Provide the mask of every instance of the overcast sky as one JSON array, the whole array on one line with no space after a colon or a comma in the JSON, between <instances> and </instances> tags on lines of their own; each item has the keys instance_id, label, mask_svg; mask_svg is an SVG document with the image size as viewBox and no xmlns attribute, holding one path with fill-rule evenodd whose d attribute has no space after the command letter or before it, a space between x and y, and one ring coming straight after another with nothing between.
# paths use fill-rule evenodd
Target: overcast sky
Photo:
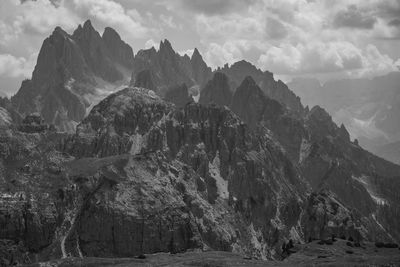
<instances>
[{"instance_id":1,"label":"overcast sky","mask_svg":"<svg viewBox=\"0 0 400 267\"><path fill-rule=\"evenodd\" d=\"M198 48L209 65L214 67L242 59L248 60L264 70L269 70L285 80L298 76L310 75L324 80L341 77L377 76L395 70L400 63L400 0L285 0L125 0L23 0L0 0L0 92L12 94L19 89L21 79L30 78L42 42L52 31L58 25L70 33L81 23L90 18L93 25L101 34L105 26L111 26L119 32L122 38L131 45L135 53L140 49L158 45L160 40L166 38L171 42L176 51L190 54L194 47Z\"/></svg>"}]
</instances>

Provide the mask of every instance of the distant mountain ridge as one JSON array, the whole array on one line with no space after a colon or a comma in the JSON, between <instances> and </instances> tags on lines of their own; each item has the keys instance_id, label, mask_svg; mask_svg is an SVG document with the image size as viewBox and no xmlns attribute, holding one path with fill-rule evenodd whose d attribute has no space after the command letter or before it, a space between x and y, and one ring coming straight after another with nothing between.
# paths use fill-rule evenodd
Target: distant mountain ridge
<instances>
[{"instance_id":1,"label":"distant mountain ridge","mask_svg":"<svg viewBox=\"0 0 400 267\"><path fill-rule=\"evenodd\" d=\"M393 72L388 74L370 79L365 78L336 80L329 81L322 85L315 79L304 78L292 80L288 85L295 93L299 95L304 103L311 106L318 104L325 108L333 117L336 122L345 124L353 138L357 138L362 146L374 153L396 163L400 162L400 151L397 145L391 147L390 144L400 141L400 121L398 117L400 110L400 72Z\"/></svg>"}]
</instances>

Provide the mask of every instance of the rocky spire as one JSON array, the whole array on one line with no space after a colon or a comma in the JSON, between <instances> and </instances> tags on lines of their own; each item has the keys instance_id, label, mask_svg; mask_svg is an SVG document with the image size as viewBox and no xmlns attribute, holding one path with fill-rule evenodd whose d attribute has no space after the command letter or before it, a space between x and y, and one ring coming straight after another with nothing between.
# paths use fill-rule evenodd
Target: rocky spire
<instances>
[{"instance_id":1,"label":"rocky spire","mask_svg":"<svg viewBox=\"0 0 400 267\"><path fill-rule=\"evenodd\" d=\"M224 74L220 72L216 72L211 80L209 81L201 92L199 102L203 104L207 104L214 103L221 106L229 106L231 102L232 97L232 93L229 86L228 81L228 77Z\"/></svg>"},{"instance_id":2,"label":"rocky spire","mask_svg":"<svg viewBox=\"0 0 400 267\"><path fill-rule=\"evenodd\" d=\"M72 35L73 39L77 42L80 47L86 62L92 70L94 74L100 77L109 82L114 82L123 78L122 74L118 71L112 59L112 55L113 53L108 50L106 45L104 41L99 34L93 27L90 20L87 20L83 26L79 25Z\"/></svg>"},{"instance_id":3,"label":"rocky spire","mask_svg":"<svg viewBox=\"0 0 400 267\"><path fill-rule=\"evenodd\" d=\"M119 34L113 29L109 27L106 27L102 36L102 38L111 56L115 61L128 68L131 69L133 65L134 56L132 48L126 43L122 40Z\"/></svg>"},{"instance_id":4,"label":"rocky spire","mask_svg":"<svg viewBox=\"0 0 400 267\"><path fill-rule=\"evenodd\" d=\"M281 104L274 100L267 97L262 91L251 76L247 76L236 90L232 99L231 108L239 117L248 124L250 128L255 128L259 124L262 119L268 120L273 117L278 117L283 112L283 108Z\"/></svg>"},{"instance_id":5,"label":"rocky spire","mask_svg":"<svg viewBox=\"0 0 400 267\"><path fill-rule=\"evenodd\" d=\"M171 51L175 52L172 47L171 43L166 39L163 39L165 40L160 42L159 51Z\"/></svg>"},{"instance_id":6,"label":"rocky spire","mask_svg":"<svg viewBox=\"0 0 400 267\"><path fill-rule=\"evenodd\" d=\"M198 49L196 48L195 48L191 57L191 59L192 61L203 60L203 59Z\"/></svg>"},{"instance_id":7,"label":"rocky spire","mask_svg":"<svg viewBox=\"0 0 400 267\"><path fill-rule=\"evenodd\" d=\"M207 66L207 65L204 61L200 53L197 48L195 48L190 60L191 65L192 67L193 77L200 86L203 87L207 81L211 78L212 72L211 68Z\"/></svg>"}]
</instances>

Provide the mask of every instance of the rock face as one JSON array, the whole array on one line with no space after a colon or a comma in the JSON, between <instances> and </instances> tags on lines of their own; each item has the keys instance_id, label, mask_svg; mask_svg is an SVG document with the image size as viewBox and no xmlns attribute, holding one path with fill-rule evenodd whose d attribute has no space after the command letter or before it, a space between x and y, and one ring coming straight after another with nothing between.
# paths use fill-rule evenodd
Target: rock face
<instances>
[{"instance_id":1,"label":"rock face","mask_svg":"<svg viewBox=\"0 0 400 267\"><path fill-rule=\"evenodd\" d=\"M90 21L86 21L83 26L79 25L72 35L68 34L59 27L54 30L51 36L43 42L31 80L25 80L17 93L11 100L16 110L23 116L36 112L40 113L46 123L55 124L60 130L73 131L75 127L84 117L88 108L99 100L104 93L101 88L110 83L116 84L123 81L125 75L123 69L127 71L130 66L127 62L131 60L129 48L111 29L107 29L103 35L104 40L91 24ZM116 54L116 50L121 51L121 54ZM107 88L112 87L110 84Z\"/></svg>"},{"instance_id":2,"label":"rock face","mask_svg":"<svg viewBox=\"0 0 400 267\"><path fill-rule=\"evenodd\" d=\"M278 101L268 98L262 91L253 79L252 77L248 76L243 81L234 94L231 105L231 109L240 117L254 130L258 128L261 125L271 130L274 136L285 149L288 155L296 164L299 159L299 152L303 138L308 136L303 126L303 122L293 117L291 113L286 110Z\"/></svg>"},{"instance_id":3,"label":"rock face","mask_svg":"<svg viewBox=\"0 0 400 267\"><path fill-rule=\"evenodd\" d=\"M187 104L191 102L193 102L193 98L189 94L187 86L183 83L182 85L171 88L167 91L164 98L166 101L174 103L177 107L183 107Z\"/></svg>"},{"instance_id":4,"label":"rock face","mask_svg":"<svg viewBox=\"0 0 400 267\"><path fill-rule=\"evenodd\" d=\"M114 63L111 59L110 56L114 54L114 48L112 47L113 50L109 51L106 44L100 35L93 27L89 20L84 23L83 27L79 25L77 29L73 32L72 38L76 41L80 48L85 61L93 73L99 77L103 78L107 81L114 82L123 78L121 73L117 69ZM104 37L109 37L109 34L105 34ZM110 43L110 38L106 40ZM122 46L125 43L121 43Z\"/></svg>"},{"instance_id":5,"label":"rock face","mask_svg":"<svg viewBox=\"0 0 400 267\"><path fill-rule=\"evenodd\" d=\"M239 115L249 126L249 127L254 129L258 123L262 120L264 114L268 115L275 116L282 113L282 109L281 105L277 102L267 98L256 83L252 77L247 76L236 90L232 100L231 107L232 111ZM272 112L268 112L265 110L266 108L271 109Z\"/></svg>"},{"instance_id":6,"label":"rock face","mask_svg":"<svg viewBox=\"0 0 400 267\"><path fill-rule=\"evenodd\" d=\"M201 92L199 102L203 104L214 103L221 106L230 106L232 97L232 93L229 87L228 80L227 76L224 74L219 72L215 72L213 78L213 79L209 81Z\"/></svg>"},{"instance_id":7,"label":"rock face","mask_svg":"<svg viewBox=\"0 0 400 267\"><path fill-rule=\"evenodd\" d=\"M194 103L186 105L184 109L176 109L152 92L142 88L128 88L108 97L93 108L90 114L78 127L75 135L67 137L54 133L44 132L32 139L29 134L17 133L3 138L2 163L5 168L10 170L10 176L2 176L5 216L0 218L5 231L0 237L4 239L22 240L27 251L43 259L65 255L106 256L122 257L162 251L176 252L192 248L207 248L232 251L263 257L279 257L279 242L290 235L289 230L296 227L305 187L290 162L271 141L265 137L261 143L234 114L226 108L214 106L207 107ZM31 237L42 241L31 244L24 227L14 228L14 220L24 220L24 204L29 212L35 212L40 220L32 218L35 223ZM25 192L23 180L35 174L35 180L30 180L31 195L20 197L20 192ZM13 168L10 164L21 163L23 168ZM21 207L17 205L9 206L17 200L21 202ZM50 208L40 208L41 203L46 203ZM35 148L19 151L27 146Z\"/></svg>"},{"instance_id":8,"label":"rock face","mask_svg":"<svg viewBox=\"0 0 400 267\"><path fill-rule=\"evenodd\" d=\"M186 105L184 109L176 110L158 97L143 89L135 88L128 88L106 99L93 109L91 113L78 128L76 135L65 143L64 150L79 158L83 156L112 157L126 153L133 155L145 155L140 164L136 163L132 165L132 171L141 177L128 179L146 179L142 187L147 215L151 220L145 223L145 231L166 233L164 229L154 230L161 218L157 219L157 201L151 205L149 201L154 201L150 195L172 197L177 199L160 199L160 209L171 203L170 209L177 218L172 222L180 233L179 239L171 240L172 236L160 237L160 241L146 241L146 252L165 251L168 243L173 241L175 249L184 249L195 246L208 246L214 249L246 251L260 257L270 256L269 250L274 248L282 238L289 235L288 230L296 226L301 201L301 188L306 188L297 175L291 164L267 138L261 143L253 136L234 114L227 109L214 106L207 107L194 103ZM98 238L94 227L83 228L80 238L84 235L87 249L80 247L87 253L91 250L98 251ZM109 199L104 208L93 212L100 215L87 225L110 225L105 228L113 228L112 221L104 222L104 218L113 217L107 212L116 200ZM119 233L114 231L116 240L122 239L121 247L127 247L130 255L140 253L139 248L128 245L124 229ZM258 236L261 247L252 243L251 232ZM137 202L122 196L133 208L137 209ZM124 214L118 221L126 221L138 220L139 225L141 219L124 219ZM227 218L219 222L220 212L226 214ZM107 238L101 246L106 246L112 252ZM286 226L281 229L277 221L284 221ZM163 215L168 222L171 215ZM234 210L238 211L238 215L230 214ZM139 226L129 226L135 231ZM254 174L254 180L248 179Z\"/></svg>"},{"instance_id":9,"label":"rock face","mask_svg":"<svg viewBox=\"0 0 400 267\"><path fill-rule=\"evenodd\" d=\"M131 83L131 86L138 87L146 88L152 90L156 92L157 90L156 86L154 84L153 80L153 76L150 70L144 70L140 72L139 72L136 77L135 79L135 83L133 86Z\"/></svg>"},{"instance_id":10,"label":"rock face","mask_svg":"<svg viewBox=\"0 0 400 267\"><path fill-rule=\"evenodd\" d=\"M321 129L301 144L302 155L300 163L288 157L287 146L276 141L273 130L265 128L275 115L278 121L287 115L282 105L278 111L264 112L258 127L254 126L250 129L229 108L216 105L204 105L192 102L179 109L163 100L152 91L142 88L127 88L109 96L95 106L78 127L74 136L48 131L33 134L15 131L11 128L1 131L0 146L1 166L7 175L0 173L2 209L0 219L0 239L6 239L22 246L18 251L25 251L31 257L43 260L65 256L132 257L145 253L183 251L196 248L231 251L260 258L281 258L281 245L289 239L302 242L309 238L324 238L331 233L348 235L354 239L371 240L391 240L386 229L396 229L395 220L389 220L395 213L391 208L397 195L395 191L387 192L388 184L398 186L385 177L393 177L399 168L368 154L342 136L343 129ZM261 91L251 78L246 78L237 94L257 95ZM326 126L317 123L325 114L320 110L313 110L304 122L309 128ZM368 175L374 168L378 185L373 187ZM372 197L379 197L391 204L381 208ZM270 101L279 107L279 103L264 96L265 105ZM358 158L353 167L348 157ZM357 173L355 178L346 176ZM397 239L397 231L391 232ZM334 169L341 164L343 169ZM312 190L319 192L311 195Z\"/></svg>"},{"instance_id":11,"label":"rock face","mask_svg":"<svg viewBox=\"0 0 400 267\"><path fill-rule=\"evenodd\" d=\"M17 124L21 122L22 121L22 117L12 104L10 100L6 97L0 97L0 118L2 122L0 122L0 125L4 123L8 125L11 123L15 123Z\"/></svg>"},{"instance_id":12,"label":"rock face","mask_svg":"<svg viewBox=\"0 0 400 267\"><path fill-rule=\"evenodd\" d=\"M212 72L211 68L207 66L207 65L204 61L200 53L197 48L195 48L190 60L192 71L193 79L199 84L200 88L204 88L203 87L211 77L211 72Z\"/></svg>"},{"instance_id":13,"label":"rock face","mask_svg":"<svg viewBox=\"0 0 400 267\"><path fill-rule=\"evenodd\" d=\"M133 65L134 55L132 48L128 44L124 42L116 31L110 27L106 27L103 33L102 38L108 50L110 55L114 61L119 63L129 69L131 69Z\"/></svg>"}]
</instances>

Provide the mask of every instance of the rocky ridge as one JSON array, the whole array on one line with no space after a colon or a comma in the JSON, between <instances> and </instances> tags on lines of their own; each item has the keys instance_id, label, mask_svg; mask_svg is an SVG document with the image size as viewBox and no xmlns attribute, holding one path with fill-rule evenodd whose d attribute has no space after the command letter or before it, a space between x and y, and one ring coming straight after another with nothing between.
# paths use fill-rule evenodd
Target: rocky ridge
<instances>
[{"instance_id":1,"label":"rocky ridge","mask_svg":"<svg viewBox=\"0 0 400 267\"><path fill-rule=\"evenodd\" d=\"M307 181L315 193L325 189L332 192L335 196L345 207L355 210L355 216L367 223L373 228L363 232L372 232L372 236L378 235L380 239L388 232L387 228L392 230L398 236L397 227L382 217L378 219L377 215L384 211L396 216L398 207L397 196L383 192L390 189L378 184L387 185L397 177L400 170L398 166L379 158L364 150L355 142L351 142L349 134L344 126L338 127L332 120L331 116L323 109L317 106L313 107L302 119L295 116L278 102L265 96L259 87L251 77L246 77L233 96L231 109L249 125L254 131L260 131L269 133L272 139L277 140L293 164L299 168L301 174ZM391 234L389 238L395 237Z\"/></svg>"}]
</instances>

